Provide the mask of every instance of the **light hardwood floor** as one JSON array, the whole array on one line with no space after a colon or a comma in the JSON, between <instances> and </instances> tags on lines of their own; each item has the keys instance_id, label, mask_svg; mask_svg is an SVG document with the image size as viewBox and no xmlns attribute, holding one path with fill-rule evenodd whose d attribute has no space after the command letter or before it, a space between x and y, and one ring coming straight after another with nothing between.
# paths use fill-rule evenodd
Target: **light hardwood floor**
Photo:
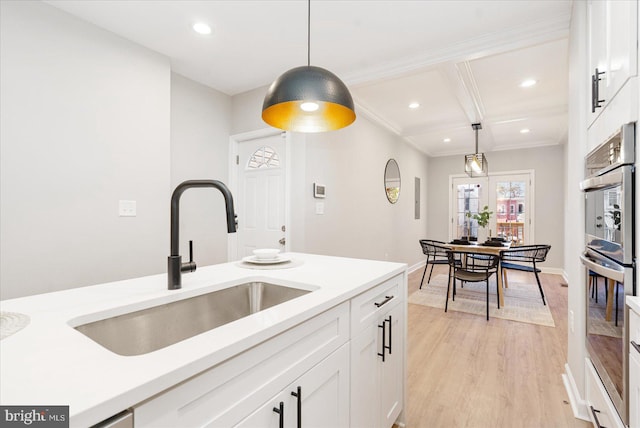
<instances>
[{"instance_id":1,"label":"light hardwood floor","mask_svg":"<svg viewBox=\"0 0 640 428\"><path fill-rule=\"evenodd\" d=\"M408 428L433 428L472 427L476 428L513 427L575 427L588 428L591 424L574 418L562 380L567 351L567 288L561 286L562 278L557 275L541 274L541 281L557 327L553 328L493 318L486 322L485 317L418 305L408 304L408 397L406 420ZM422 269L409 275L408 291L409 295L419 287ZM534 277L528 273L509 271L509 278L519 275L531 276L532 286L537 288ZM436 266L433 272L446 274L446 267Z\"/></svg>"}]
</instances>

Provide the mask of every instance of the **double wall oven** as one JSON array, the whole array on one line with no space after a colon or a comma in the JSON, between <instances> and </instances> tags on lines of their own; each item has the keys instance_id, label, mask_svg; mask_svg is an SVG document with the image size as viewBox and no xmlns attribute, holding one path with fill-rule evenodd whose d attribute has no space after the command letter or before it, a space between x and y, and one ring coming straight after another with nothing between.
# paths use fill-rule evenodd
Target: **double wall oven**
<instances>
[{"instance_id":1,"label":"double wall oven","mask_svg":"<svg viewBox=\"0 0 640 428\"><path fill-rule=\"evenodd\" d=\"M635 140L635 123L623 125L616 134L588 154L585 160L585 179L580 186L585 195L585 250L581 258L586 270L586 303L587 313L586 340L588 354L620 417L626 424L628 420L628 348L628 311L625 305L625 295L636 295L634 230L636 221L634 210Z\"/></svg>"}]
</instances>

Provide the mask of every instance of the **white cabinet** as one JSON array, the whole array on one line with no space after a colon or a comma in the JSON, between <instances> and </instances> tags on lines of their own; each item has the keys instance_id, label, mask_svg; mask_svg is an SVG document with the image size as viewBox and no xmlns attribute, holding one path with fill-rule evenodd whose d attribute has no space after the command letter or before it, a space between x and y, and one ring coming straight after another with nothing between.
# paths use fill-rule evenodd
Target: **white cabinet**
<instances>
[{"instance_id":1,"label":"white cabinet","mask_svg":"<svg viewBox=\"0 0 640 428\"><path fill-rule=\"evenodd\" d=\"M134 407L135 427L230 427L236 425L281 392L297 379L305 379L305 373L318 373L310 371L334 351L348 342L349 334L349 303L345 302L293 328L202 373ZM346 395L349 387L345 382L346 374L342 366L338 372L340 378L333 382L329 380L315 381L319 385L314 393L314 381L309 380L309 392L304 391L306 401L313 402L320 394L319 389L339 386L344 388L341 394L340 410L325 408L327 413L340 411L348 401ZM343 363L348 366L348 355Z\"/></svg>"},{"instance_id":2,"label":"white cabinet","mask_svg":"<svg viewBox=\"0 0 640 428\"><path fill-rule=\"evenodd\" d=\"M630 78L637 75L637 43L638 37L637 22L638 16L637 11L638 5L637 0L595 0L589 1L588 14L588 45L589 81L591 85L591 104L589 108L589 125L595 120Z\"/></svg>"},{"instance_id":3,"label":"white cabinet","mask_svg":"<svg viewBox=\"0 0 640 428\"><path fill-rule=\"evenodd\" d=\"M389 428L396 422L404 404L405 323L406 309L401 277L396 277L357 297L352 300L351 383L351 428Z\"/></svg>"},{"instance_id":4,"label":"white cabinet","mask_svg":"<svg viewBox=\"0 0 640 428\"><path fill-rule=\"evenodd\" d=\"M188 427L272 427L339 428L344 427L389 428L397 421L404 407L406 348L406 275L400 274L262 343L235 356L135 406L134 419L136 428Z\"/></svg>"},{"instance_id":5,"label":"white cabinet","mask_svg":"<svg viewBox=\"0 0 640 428\"><path fill-rule=\"evenodd\" d=\"M305 428L348 427L349 423L349 345L345 344L332 354L268 401L257 410L239 423L236 427L241 428L274 427L299 427L304 426Z\"/></svg>"},{"instance_id":6,"label":"white cabinet","mask_svg":"<svg viewBox=\"0 0 640 428\"><path fill-rule=\"evenodd\" d=\"M640 350L634 350L632 349L629 361L629 428L636 428L640 427Z\"/></svg>"},{"instance_id":7,"label":"white cabinet","mask_svg":"<svg viewBox=\"0 0 640 428\"><path fill-rule=\"evenodd\" d=\"M589 410L589 414L591 421L596 428L604 427L609 428L625 428L625 427L610 399L590 359L586 357L585 383L586 395L586 399Z\"/></svg>"},{"instance_id":8,"label":"white cabinet","mask_svg":"<svg viewBox=\"0 0 640 428\"><path fill-rule=\"evenodd\" d=\"M632 310L630 310L629 324L630 328L629 333L630 338L629 353L629 428L640 428L640 315Z\"/></svg>"}]
</instances>

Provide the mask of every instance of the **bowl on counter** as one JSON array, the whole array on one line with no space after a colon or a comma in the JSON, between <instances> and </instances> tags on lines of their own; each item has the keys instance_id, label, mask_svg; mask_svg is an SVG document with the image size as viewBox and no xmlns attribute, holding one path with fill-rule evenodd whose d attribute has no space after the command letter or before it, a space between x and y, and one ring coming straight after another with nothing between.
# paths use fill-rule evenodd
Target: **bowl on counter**
<instances>
[{"instance_id":1,"label":"bowl on counter","mask_svg":"<svg viewBox=\"0 0 640 428\"><path fill-rule=\"evenodd\" d=\"M256 259L261 260L272 260L277 258L280 251L279 249L257 249L252 251Z\"/></svg>"}]
</instances>

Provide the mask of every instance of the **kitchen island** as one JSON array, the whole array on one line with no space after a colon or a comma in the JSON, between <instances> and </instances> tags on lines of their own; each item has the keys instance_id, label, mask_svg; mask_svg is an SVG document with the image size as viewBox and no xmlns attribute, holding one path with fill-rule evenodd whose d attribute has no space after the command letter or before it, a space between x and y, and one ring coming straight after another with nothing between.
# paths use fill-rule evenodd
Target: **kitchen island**
<instances>
[{"instance_id":1,"label":"kitchen island","mask_svg":"<svg viewBox=\"0 0 640 428\"><path fill-rule=\"evenodd\" d=\"M367 401L365 409L359 410L354 398L354 391L371 391L371 379L367 380L359 366L371 368L387 360L396 361L396 390L400 391L387 415L394 423L404 409L406 368L406 268L405 264L294 253L287 253L296 263L295 267L279 269L247 269L238 262L203 267L183 277L182 289L167 290L167 275L163 274L9 300L0 302L0 311L27 315L29 325L0 341L0 405L70 405L70 427L90 426L126 409L133 409L137 426L170 426L167 417L157 424L145 416L156 406L177 390L183 395L190 382L208 375L218 379L225 373L237 370L226 383L233 385L233 380L242 376L248 361L258 370L262 362L255 359L264 354L265 361L278 342L287 349L295 349L295 336L313 335L313 325L328 326L338 333L316 347L331 357L341 349L346 358L341 383L347 377L347 409L338 411L341 426L356 425L373 406ZM149 353L131 356L119 355L106 349L73 328L80 325L197 296L252 281L260 281L312 291L304 295ZM255 399L236 408L213 409L210 419L189 424L217 426L214 420L240 422L238 412L244 417L250 406L271 406L268 397L270 389L257 384L253 393L242 393ZM327 355L310 355L301 362L290 363L302 376L309 368L304 364L319 364ZM213 392L203 390L198 397L186 401L192 403ZM177 418L185 412L181 409L167 411ZM382 371L377 386L385 379L384 369L374 369ZM270 376L275 380L284 385L288 380ZM374 425L383 427L388 423L375 420ZM239 357L248 359L241 364L233 363ZM384 311L394 311L394 319ZM392 330L394 351L391 356ZM369 343L376 345L370 351Z\"/></svg>"}]
</instances>

